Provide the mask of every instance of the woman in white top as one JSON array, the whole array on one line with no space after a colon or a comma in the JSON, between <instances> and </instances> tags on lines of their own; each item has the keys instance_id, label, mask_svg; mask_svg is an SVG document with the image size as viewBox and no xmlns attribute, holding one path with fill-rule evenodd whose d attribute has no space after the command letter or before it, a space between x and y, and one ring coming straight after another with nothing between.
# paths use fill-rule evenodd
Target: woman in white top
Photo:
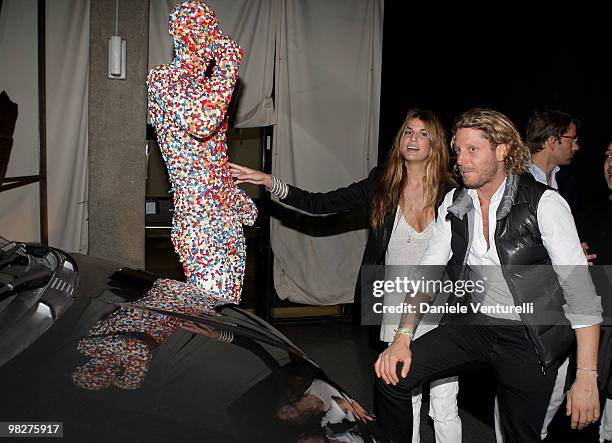
<instances>
[{"instance_id":1,"label":"woman in white top","mask_svg":"<svg viewBox=\"0 0 612 443\"><path fill-rule=\"evenodd\" d=\"M367 178L343 188L324 193L314 193L286 184L274 176L230 163L230 170L237 184L244 182L263 185L284 203L313 214L329 214L349 211L359 208L366 208L369 219L369 234L361 265L417 265L426 248L438 205L445 194L454 184L448 173L448 145L444 129L438 117L432 111L411 109L397 133L385 164L373 169ZM431 384L430 414L433 419L437 443L461 442L461 427L456 400L458 385L456 378L439 380ZM393 340L400 319L384 315L380 339L388 343ZM414 425L413 442L419 442L420 395L414 398ZM361 296L359 275L356 290L356 301ZM416 336L422 335L427 330L422 327L417 329Z\"/></svg>"}]
</instances>

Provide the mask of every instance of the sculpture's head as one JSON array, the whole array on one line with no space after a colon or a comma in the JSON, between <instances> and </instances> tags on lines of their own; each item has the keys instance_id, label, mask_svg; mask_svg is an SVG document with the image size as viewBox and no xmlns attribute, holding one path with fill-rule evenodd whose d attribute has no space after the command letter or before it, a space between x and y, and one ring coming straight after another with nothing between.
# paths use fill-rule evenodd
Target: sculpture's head
<instances>
[{"instance_id":1,"label":"sculpture's head","mask_svg":"<svg viewBox=\"0 0 612 443\"><path fill-rule=\"evenodd\" d=\"M213 10L202 2L192 0L178 4L171 12L169 18L169 32L172 36L174 40L176 58L179 60L186 60L197 61L207 64L212 55L215 43L221 35L220 26Z\"/></svg>"}]
</instances>

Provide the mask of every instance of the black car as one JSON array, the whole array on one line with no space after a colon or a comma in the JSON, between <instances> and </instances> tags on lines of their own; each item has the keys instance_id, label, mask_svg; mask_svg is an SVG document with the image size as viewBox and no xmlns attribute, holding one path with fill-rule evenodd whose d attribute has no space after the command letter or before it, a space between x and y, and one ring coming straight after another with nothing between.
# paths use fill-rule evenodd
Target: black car
<instances>
[{"instance_id":1,"label":"black car","mask_svg":"<svg viewBox=\"0 0 612 443\"><path fill-rule=\"evenodd\" d=\"M1 239L0 248L0 436L37 435L59 436L72 441L144 441L262 442L333 441L352 442L385 441L374 418L332 380L307 356L276 329L250 312L202 293L185 283L157 277L144 271L128 268L119 269L114 263L77 254L71 255L43 245L11 242Z\"/></svg>"}]
</instances>

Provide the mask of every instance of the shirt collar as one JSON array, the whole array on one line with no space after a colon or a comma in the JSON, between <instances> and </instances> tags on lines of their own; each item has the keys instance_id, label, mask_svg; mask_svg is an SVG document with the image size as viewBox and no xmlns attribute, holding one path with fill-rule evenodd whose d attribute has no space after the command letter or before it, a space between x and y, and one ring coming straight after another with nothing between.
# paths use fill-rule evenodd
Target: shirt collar
<instances>
[{"instance_id":1,"label":"shirt collar","mask_svg":"<svg viewBox=\"0 0 612 443\"><path fill-rule=\"evenodd\" d=\"M539 182L543 184L548 185L546 174L543 170L534 163L530 163L528 167L529 171L534 178ZM558 165L555 165L551 173L551 183L556 183L556 175L560 168Z\"/></svg>"},{"instance_id":2,"label":"shirt collar","mask_svg":"<svg viewBox=\"0 0 612 443\"><path fill-rule=\"evenodd\" d=\"M501 199L504 193L505 188L507 180L507 175L503 181L498 188L491 198L491 203L498 203ZM477 192L475 189L469 189L468 192L474 203L474 206L477 207L479 206L479 200Z\"/></svg>"},{"instance_id":3,"label":"shirt collar","mask_svg":"<svg viewBox=\"0 0 612 443\"><path fill-rule=\"evenodd\" d=\"M479 207L479 202L477 192L473 189L461 188L458 190L459 194L452 204L448 207L447 212L462 220L463 220L465 214L472 211L477 207ZM514 175L512 180L508 181L508 176L506 176L492 197L491 203L498 206L498 210L502 205L499 203L501 202L507 187L514 188L516 187L516 181ZM502 214L498 214L503 218L507 214L509 206L512 202L515 191L511 189L510 190L507 201L510 201L502 209ZM447 213L447 220L449 216Z\"/></svg>"}]
</instances>

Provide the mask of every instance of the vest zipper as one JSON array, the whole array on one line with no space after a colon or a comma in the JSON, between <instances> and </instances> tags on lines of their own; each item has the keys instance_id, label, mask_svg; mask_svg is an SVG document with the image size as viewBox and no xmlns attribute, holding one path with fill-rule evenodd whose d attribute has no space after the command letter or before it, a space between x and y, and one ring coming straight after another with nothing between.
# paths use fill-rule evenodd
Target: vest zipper
<instances>
[{"instance_id":1,"label":"vest zipper","mask_svg":"<svg viewBox=\"0 0 612 443\"><path fill-rule=\"evenodd\" d=\"M545 377L547 372L540 352L530 333L529 329L525 323L522 314L518 314L520 318L525 331L525 334L535 350L542 373ZM501 258L500 261L500 266L505 280L513 299L515 306L518 306L517 296L515 294L511 284L510 284L504 267L501 263ZM497 249L498 246L497 229L498 227L496 226L495 245Z\"/></svg>"}]
</instances>

